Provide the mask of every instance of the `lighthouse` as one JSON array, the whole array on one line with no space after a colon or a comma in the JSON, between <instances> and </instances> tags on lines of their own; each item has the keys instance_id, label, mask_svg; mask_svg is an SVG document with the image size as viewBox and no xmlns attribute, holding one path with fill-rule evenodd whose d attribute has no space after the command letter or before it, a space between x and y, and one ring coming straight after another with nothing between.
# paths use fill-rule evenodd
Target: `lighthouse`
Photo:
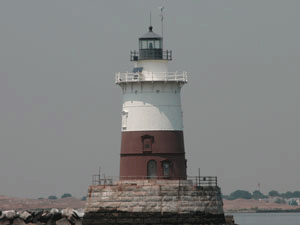
<instances>
[{"instance_id":1,"label":"lighthouse","mask_svg":"<svg viewBox=\"0 0 300 225\"><path fill-rule=\"evenodd\" d=\"M115 78L115 83L121 87L123 96L121 133L122 131L120 162L120 179L168 179L172 180L187 179L186 168L187 164L185 156L183 128L183 114L181 106L181 89L187 81L187 72L169 72L168 68L168 64L172 59L172 51L163 49L163 37L155 33L150 25L148 32L139 38L139 51L130 51L130 59L133 63L133 67L132 72L116 73Z\"/></svg>"},{"instance_id":2,"label":"lighthouse","mask_svg":"<svg viewBox=\"0 0 300 225\"><path fill-rule=\"evenodd\" d=\"M93 175L93 184L89 187L83 225L116 224L141 224L145 225L182 224L190 225L199 224L225 224L221 191L217 183L217 177L187 176L186 169L187 165L185 155L181 101L181 89L187 82L187 72L169 72L168 64L172 59L172 51L163 49L163 38L154 32L151 25L148 32L139 38L139 51L130 51L130 59L133 63L132 72L115 73L115 83L121 87L123 100L121 114L122 118L121 127L122 136L121 141L120 166L120 177L108 176L102 178L98 175Z\"/></svg>"}]
</instances>

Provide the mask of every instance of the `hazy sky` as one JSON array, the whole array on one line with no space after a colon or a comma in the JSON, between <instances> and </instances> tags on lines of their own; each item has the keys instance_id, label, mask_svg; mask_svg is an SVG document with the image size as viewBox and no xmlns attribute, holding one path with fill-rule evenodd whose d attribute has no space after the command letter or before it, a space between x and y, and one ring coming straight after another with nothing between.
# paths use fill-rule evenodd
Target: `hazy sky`
<instances>
[{"instance_id":1,"label":"hazy sky","mask_svg":"<svg viewBox=\"0 0 300 225\"><path fill-rule=\"evenodd\" d=\"M170 71L189 71L189 83L183 88L182 95L185 144L189 175L196 175L200 166L202 175L217 175L223 192L228 194L237 189L254 191L259 183L264 194L274 189L280 192L300 190L300 102L300 28L300 0L253 0L249 1L231 0L187 0L157 1L135 0L104 1L98 0L20 0L8 1L1 0L0 5L0 86L0 195L24 197L46 197L53 194L59 196L67 192L79 197L84 196L91 182L91 175L97 173L100 165L104 174L118 176L121 135L121 89L114 84L114 73L132 71L132 65L129 59L129 51L138 49L138 37L147 32L149 21L149 12L152 11L152 23L155 32L160 33L160 22L158 6L165 5L164 35L166 48L173 51L173 60L170 64Z\"/></svg>"}]
</instances>

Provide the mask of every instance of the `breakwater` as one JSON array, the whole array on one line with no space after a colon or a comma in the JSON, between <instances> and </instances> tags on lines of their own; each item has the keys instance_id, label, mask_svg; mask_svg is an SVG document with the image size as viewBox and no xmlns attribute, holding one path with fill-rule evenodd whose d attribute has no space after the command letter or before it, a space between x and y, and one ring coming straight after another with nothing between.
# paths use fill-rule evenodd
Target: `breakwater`
<instances>
[{"instance_id":1,"label":"breakwater","mask_svg":"<svg viewBox=\"0 0 300 225\"><path fill-rule=\"evenodd\" d=\"M15 210L10 210L0 211L0 225L27 225L25 224L32 225L82 225L83 223L84 216L91 219L90 215L84 213L83 209L79 209L75 210L70 208L68 208L61 210L54 208L52 209L48 209L22 210L17 211ZM226 225L233 225L234 221L233 217L229 215L225 216ZM136 220L142 220L147 217L155 216L156 215L149 214L146 216L142 213L138 213ZM98 218L93 218L100 223L108 217L106 216ZM109 217L116 219L115 217L117 212L109 212ZM177 224L179 218L173 218L173 224ZM169 223L171 215L165 214L165 218L168 218ZM202 216L207 217L204 213ZM192 215L194 217L196 216Z\"/></svg>"},{"instance_id":2,"label":"breakwater","mask_svg":"<svg viewBox=\"0 0 300 225\"><path fill-rule=\"evenodd\" d=\"M69 208L60 210L55 208L51 209L40 209L42 210L36 209L37 210L20 211L12 210L0 211L0 225L23 225L27 224L34 225L72 225L82 225L82 220L84 216L84 211L79 209L77 210Z\"/></svg>"}]
</instances>

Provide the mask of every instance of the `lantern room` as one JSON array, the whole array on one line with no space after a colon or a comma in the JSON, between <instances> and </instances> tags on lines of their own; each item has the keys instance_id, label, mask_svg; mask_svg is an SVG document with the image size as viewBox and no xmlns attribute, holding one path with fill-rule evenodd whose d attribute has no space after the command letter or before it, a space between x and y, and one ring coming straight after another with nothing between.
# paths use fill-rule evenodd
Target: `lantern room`
<instances>
[{"instance_id":1,"label":"lantern room","mask_svg":"<svg viewBox=\"0 0 300 225\"><path fill-rule=\"evenodd\" d=\"M148 60L160 60L162 59L167 60L171 60L172 58L172 51L163 51L163 37L153 32L153 27L149 25L149 31L141 37L139 39L139 50L138 52L134 51L131 52L131 61Z\"/></svg>"},{"instance_id":2,"label":"lantern room","mask_svg":"<svg viewBox=\"0 0 300 225\"><path fill-rule=\"evenodd\" d=\"M146 34L139 38L139 49L162 49L162 37L158 35L152 31L153 29L151 25L149 28L149 32L146 33Z\"/></svg>"}]
</instances>

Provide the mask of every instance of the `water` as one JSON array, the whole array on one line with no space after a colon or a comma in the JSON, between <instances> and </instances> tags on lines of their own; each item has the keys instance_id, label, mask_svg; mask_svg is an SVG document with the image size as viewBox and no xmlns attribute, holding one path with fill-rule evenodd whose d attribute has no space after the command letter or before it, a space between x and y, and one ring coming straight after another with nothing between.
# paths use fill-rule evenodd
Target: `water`
<instances>
[{"instance_id":1,"label":"water","mask_svg":"<svg viewBox=\"0 0 300 225\"><path fill-rule=\"evenodd\" d=\"M300 213L233 213L234 219L235 219L235 223L239 225L300 225Z\"/></svg>"}]
</instances>

